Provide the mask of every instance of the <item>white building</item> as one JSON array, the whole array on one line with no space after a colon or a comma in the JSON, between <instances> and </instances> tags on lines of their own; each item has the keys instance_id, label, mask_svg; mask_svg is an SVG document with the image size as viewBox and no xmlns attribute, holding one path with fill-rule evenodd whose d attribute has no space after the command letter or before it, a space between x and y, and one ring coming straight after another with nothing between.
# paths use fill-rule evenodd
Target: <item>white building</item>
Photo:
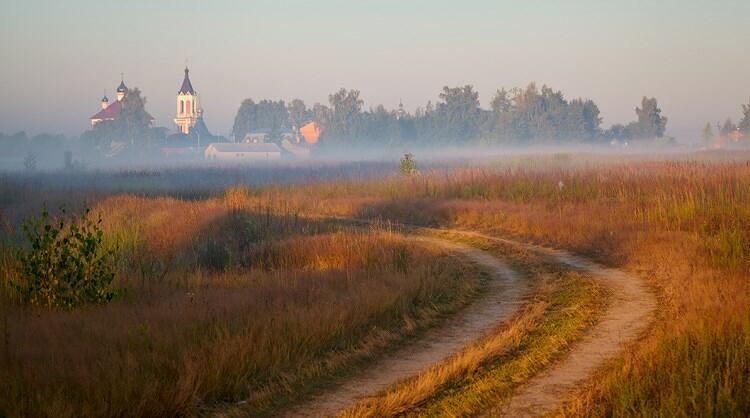
<instances>
[{"instance_id":1,"label":"white building","mask_svg":"<svg viewBox=\"0 0 750 418\"><path fill-rule=\"evenodd\" d=\"M190 129L194 127L199 118L199 104L198 93L194 90L189 77L189 69L186 67L184 71L184 80L178 93L176 103L177 103L176 114L174 121L178 128L179 132L186 135L190 133Z\"/></svg>"},{"instance_id":2,"label":"white building","mask_svg":"<svg viewBox=\"0 0 750 418\"><path fill-rule=\"evenodd\" d=\"M233 162L252 162L276 160L281 158L281 150L275 143L212 143L206 149L204 153L206 159L210 161Z\"/></svg>"}]
</instances>

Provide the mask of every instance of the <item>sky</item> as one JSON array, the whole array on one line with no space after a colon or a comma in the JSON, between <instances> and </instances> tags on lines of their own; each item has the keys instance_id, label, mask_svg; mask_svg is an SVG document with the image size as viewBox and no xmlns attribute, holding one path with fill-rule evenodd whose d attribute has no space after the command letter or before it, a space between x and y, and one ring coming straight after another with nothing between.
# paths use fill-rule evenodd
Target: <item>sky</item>
<instances>
[{"instance_id":1,"label":"sky","mask_svg":"<svg viewBox=\"0 0 750 418\"><path fill-rule=\"evenodd\" d=\"M243 99L302 99L309 105L327 102L328 95L342 87L359 89L367 107L381 104L394 109L401 99L409 112L436 99L442 87L472 84L479 92L482 105L487 107L497 88L523 86L533 81L562 91L566 98L592 98L601 109L604 127L633 120L642 96L656 97L668 120L667 133L684 140L698 137L705 122L741 117L741 105L750 99L750 0L678 1L660 0L554 1L414 0L338 1L126 0L0 0L0 132L61 133L74 137L86 129L105 91L112 101L122 72L128 87L139 87L148 100L147 107L158 125L174 129L175 97L181 84L186 63L205 112L205 120L213 133L230 133L234 116Z\"/></svg>"}]
</instances>

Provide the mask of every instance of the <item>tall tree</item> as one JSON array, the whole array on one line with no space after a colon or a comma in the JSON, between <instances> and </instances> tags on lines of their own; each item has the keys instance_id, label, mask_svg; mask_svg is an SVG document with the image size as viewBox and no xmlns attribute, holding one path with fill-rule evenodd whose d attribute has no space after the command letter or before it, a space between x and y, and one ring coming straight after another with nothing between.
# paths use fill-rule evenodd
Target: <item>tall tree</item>
<instances>
[{"instance_id":1,"label":"tall tree","mask_svg":"<svg viewBox=\"0 0 750 418\"><path fill-rule=\"evenodd\" d=\"M329 108L324 133L325 140L343 140L350 141L355 140L359 132L361 119L361 112L364 102L359 96L360 92L357 90L349 90L342 88L337 92L329 95Z\"/></svg>"},{"instance_id":2,"label":"tall tree","mask_svg":"<svg viewBox=\"0 0 750 418\"><path fill-rule=\"evenodd\" d=\"M115 129L120 132L122 137L133 146L138 140L149 140L151 135L148 132L151 122L151 117L145 110L147 99L141 96L141 91L137 88L133 88L128 90L125 96L122 100L122 104L120 112L118 116L115 120Z\"/></svg>"},{"instance_id":3,"label":"tall tree","mask_svg":"<svg viewBox=\"0 0 750 418\"><path fill-rule=\"evenodd\" d=\"M661 115L661 111L655 98L648 98L644 96L642 100L641 107L636 107L635 111L637 115L637 121L633 127L635 128L634 136L642 138L660 138L664 135L666 128L667 118Z\"/></svg>"},{"instance_id":4,"label":"tall tree","mask_svg":"<svg viewBox=\"0 0 750 418\"><path fill-rule=\"evenodd\" d=\"M438 103L437 110L443 136L446 140L453 141L463 142L473 139L478 139L479 135L479 128L481 120L481 113L478 94L470 84L465 86L452 88L445 86L439 96L441 102Z\"/></svg>"}]
</instances>

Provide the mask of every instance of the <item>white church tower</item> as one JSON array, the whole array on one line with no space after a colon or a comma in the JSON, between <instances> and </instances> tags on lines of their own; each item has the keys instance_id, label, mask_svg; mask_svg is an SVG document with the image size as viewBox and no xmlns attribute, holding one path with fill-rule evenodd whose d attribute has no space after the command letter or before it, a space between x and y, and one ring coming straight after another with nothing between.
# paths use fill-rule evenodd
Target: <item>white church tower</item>
<instances>
[{"instance_id":1,"label":"white church tower","mask_svg":"<svg viewBox=\"0 0 750 418\"><path fill-rule=\"evenodd\" d=\"M193 88L189 78L189 69L186 67L184 71L184 79L181 87L177 95L177 109L174 121L177 126L179 131L184 134L189 134L190 130L195 124L198 118L198 111L199 105L198 98L198 94Z\"/></svg>"}]
</instances>

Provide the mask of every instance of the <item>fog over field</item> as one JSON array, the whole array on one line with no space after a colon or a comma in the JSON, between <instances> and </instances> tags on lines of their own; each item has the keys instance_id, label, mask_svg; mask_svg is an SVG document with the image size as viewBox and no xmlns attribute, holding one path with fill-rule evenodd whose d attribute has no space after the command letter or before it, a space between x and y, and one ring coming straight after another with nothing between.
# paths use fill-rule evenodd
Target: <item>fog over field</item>
<instances>
[{"instance_id":1,"label":"fog over field","mask_svg":"<svg viewBox=\"0 0 750 418\"><path fill-rule=\"evenodd\" d=\"M0 0L0 417L467 417L750 417L750 211L750 2L737 0L405 1L284 0L216 1Z\"/></svg>"}]
</instances>

